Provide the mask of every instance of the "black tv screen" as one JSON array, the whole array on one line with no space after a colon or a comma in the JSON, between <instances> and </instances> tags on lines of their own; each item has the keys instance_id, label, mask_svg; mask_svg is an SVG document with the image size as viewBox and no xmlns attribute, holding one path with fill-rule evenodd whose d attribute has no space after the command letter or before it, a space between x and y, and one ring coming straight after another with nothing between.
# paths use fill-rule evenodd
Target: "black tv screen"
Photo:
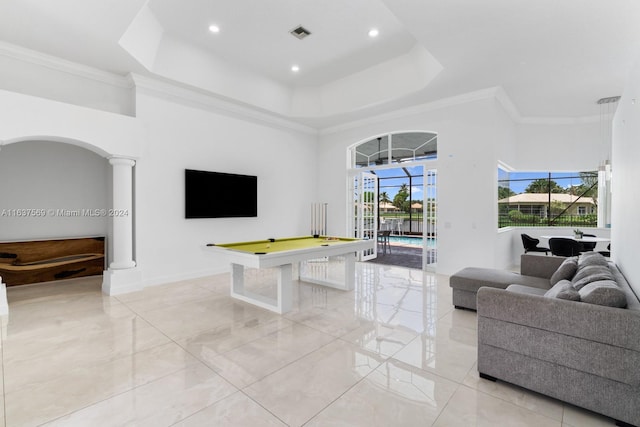
<instances>
[{"instance_id":1,"label":"black tv screen","mask_svg":"<svg viewBox=\"0 0 640 427\"><path fill-rule=\"evenodd\" d=\"M237 217L257 217L257 176L244 175L214 172L185 169L185 218L214 218Z\"/></svg>"}]
</instances>

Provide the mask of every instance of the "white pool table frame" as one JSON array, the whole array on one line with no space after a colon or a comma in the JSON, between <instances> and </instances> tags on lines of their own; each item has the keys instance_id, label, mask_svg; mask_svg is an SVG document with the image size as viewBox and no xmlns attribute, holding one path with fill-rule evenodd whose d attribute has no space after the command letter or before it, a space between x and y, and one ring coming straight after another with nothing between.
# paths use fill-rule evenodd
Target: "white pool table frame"
<instances>
[{"instance_id":1,"label":"white pool table frame","mask_svg":"<svg viewBox=\"0 0 640 427\"><path fill-rule=\"evenodd\" d=\"M236 250L222 246L206 246L206 250L223 255L227 258L231 265L231 276L232 276L230 293L232 297L281 314L291 311L293 302L293 264L319 258L340 256L344 257L344 283L319 279L300 275L300 280L347 291L353 290L355 283L355 264L357 252L374 248L375 240L353 240L351 241L326 241L327 245L301 249L297 249L260 254ZM245 267L261 269L266 268L277 268L277 295L275 299L248 291L244 285L244 271Z\"/></svg>"}]
</instances>

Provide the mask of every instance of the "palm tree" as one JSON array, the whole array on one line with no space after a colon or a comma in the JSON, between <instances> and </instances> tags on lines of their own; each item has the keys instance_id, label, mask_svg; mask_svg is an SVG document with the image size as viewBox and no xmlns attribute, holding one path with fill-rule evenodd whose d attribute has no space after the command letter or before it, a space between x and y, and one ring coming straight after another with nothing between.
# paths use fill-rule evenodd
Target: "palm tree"
<instances>
[{"instance_id":1,"label":"palm tree","mask_svg":"<svg viewBox=\"0 0 640 427\"><path fill-rule=\"evenodd\" d=\"M381 192L379 196L379 202L382 203L390 203L391 201L391 200L388 195L387 192Z\"/></svg>"},{"instance_id":2,"label":"palm tree","mask_svg":"<svg viewBox=\"0 0 640 427\"><path fill-rule=\"evenodd\" d=\"M402 211L408 212L406 204L407 200L409 196L409 190L407 184L402 184L398 192L395 196L392 204Z\"/></svg>"}]
</instances>

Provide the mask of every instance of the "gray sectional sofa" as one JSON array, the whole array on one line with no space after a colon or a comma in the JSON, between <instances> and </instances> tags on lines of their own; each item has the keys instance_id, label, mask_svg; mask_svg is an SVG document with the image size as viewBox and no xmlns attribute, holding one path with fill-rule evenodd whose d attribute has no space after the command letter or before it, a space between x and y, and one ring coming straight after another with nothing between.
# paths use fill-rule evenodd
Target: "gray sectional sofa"
<instances>
[{"instance_id":1,"label":"gray sectional sofa","mask_svg":"<svg viewBox=\"0 0 640 427\"><path fill-rule=\"evenodd\" d=\"M551 261L544 256L522 255L522 275L487 269L466 269L451 278L455 304L467 308L477 308L478 322L478 370L483 378L503 380L613 418L620 425L640 425L640 287L629 284L615 264L596 253L577 258L562 258ZM474 290L472 274L479 273L475 288L477 294L473 305L469 301ZM513 284L504 285L510 277L516 279ZM491 282L492 272L496 282Z\"/></svg>"}]
</instances>

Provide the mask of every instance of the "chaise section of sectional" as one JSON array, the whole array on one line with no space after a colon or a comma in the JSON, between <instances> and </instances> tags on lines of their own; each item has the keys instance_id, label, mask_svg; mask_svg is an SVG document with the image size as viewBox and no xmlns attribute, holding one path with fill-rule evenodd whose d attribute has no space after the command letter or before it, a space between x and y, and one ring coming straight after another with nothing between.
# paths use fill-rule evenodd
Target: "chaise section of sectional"
<instances>
[{"instance_id":1,"label":"chaise section of sectional","mask_svg":"<svg viewBox=\"0 0 640 427\"><path fill-rule=\"evenodd\" d=\"M566 258L562 257L530 255L521 255L521 269L520 273L490 268L468 267L461 270L450 277L450 287L452 288L453 304L456 308L463 308L476 310L476 295L480 287L488 287L505 289L510 285L514 284L547 290L551 287L549 279Z\"/></svg>"}]
</instances>

